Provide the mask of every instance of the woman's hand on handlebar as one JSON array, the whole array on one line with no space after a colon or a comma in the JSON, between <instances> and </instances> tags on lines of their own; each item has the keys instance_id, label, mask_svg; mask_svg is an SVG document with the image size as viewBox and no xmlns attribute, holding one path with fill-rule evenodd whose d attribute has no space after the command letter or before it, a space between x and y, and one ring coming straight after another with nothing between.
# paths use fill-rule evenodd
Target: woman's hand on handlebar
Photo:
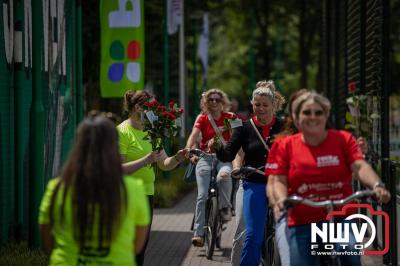
<instances>
[{"instance_id":1,"label":"woman's hand on handlebar","mask_svg":"<svg viewBox=\"0 0 400 266\"><path fill-rule=\"evenodd\" d=\"M276 221L278 221L286 210L286 208L285 204L286 198L282 198L277 201L276 202L273 206L273 210L274 216Z\"/></svg>"},{"instance_id":2,"label":"woman's hand on handlebar","mask_svg":"<svg viewBox=\"0 0 400 266\"><path fill-rule=\"evenodd\" d=\"M210 153L214 153L221 148L221 144L219 140L217 140L219 139L215 137L213 138L212 138L208 141L207 146Z\"/></svg>"},{"instance_id":3,"label":"woman's hand on handlebar","mask_svg":"<svg viewBox=\"0 0 400 266\"><path fill-rule=\"evenodd\" d=\"M193 154L190 158L190 162L193 164L197 164L197 162L198 162L200 158L198 156L194 155Z\"/></svg>"},{"instance_id":4,"label":"woman's hand on handlebar","mask_svg":"<svg viewBox=\"0 0 400 266\"><path fill-rule=\"evenodd\" d=\"M232 169L231 174L235 174L241 170L241 168L240 167L236 167Z\"/></svg>"},{"instance_id":5,"label":"woman's hand on handlebar","mask_svg":"<svg viewBox=\"0 0 400 266\"><path fill-rule=\"evenodd\" d=\"M377 199L379 203L388 203L390 201L391 197L391 195L389 191L383 187L379 186L375 186L373 190Z\"/></svg>"}]
</instances>

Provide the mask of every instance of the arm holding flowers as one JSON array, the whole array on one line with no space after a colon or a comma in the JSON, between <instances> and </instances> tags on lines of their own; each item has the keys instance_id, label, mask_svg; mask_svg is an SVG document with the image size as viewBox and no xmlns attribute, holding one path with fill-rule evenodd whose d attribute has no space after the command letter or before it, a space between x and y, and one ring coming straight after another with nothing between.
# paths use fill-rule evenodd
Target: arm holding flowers
<instances>
[{"instance_id":1,"label":"arm holding flowers","mask_svg":"<svg viewBox=\"0 0 400 266\"><path fill-rule=\"evenodd\" d=\"M160 160L162 157L162 153L157 151L153 151L144 157L140 159L134 161L126 162L126 157L125 155L121 155L123 163L122 167L123 169L123 174L131 174L135 172L141 168L147 165L149 165Z\"/></svg>"},{"instance_id":2,"label":"arm holding flowers","mask_svg":"<svg viewBox=\"0 0 400 266\"><path fill-rule=\"evenodd\" d=\"M164 150L160 151L160 157L157 161L157 165L161 170L166 171L171 170L177 166L177 165L185 159L188 153L189 149L187 148L179 150L174 156L168 157L168 156Z\"/></svg>"}]
</instances>

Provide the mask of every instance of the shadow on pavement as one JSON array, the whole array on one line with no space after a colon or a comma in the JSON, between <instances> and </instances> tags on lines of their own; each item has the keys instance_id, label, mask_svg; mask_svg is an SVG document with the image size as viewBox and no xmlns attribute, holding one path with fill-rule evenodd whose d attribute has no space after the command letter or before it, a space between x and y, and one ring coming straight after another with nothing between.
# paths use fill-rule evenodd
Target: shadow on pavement
<instances>
[{"instance_id":1,"label":"shadow on pavement","mask_svg":"<svg viewBox=\"0 0 400 266\"><path fill-rule=\"evenodd\" d=\"M150 237L149 244L146 251L145 260L145 265L151 266L156 265L163 265L174 266L181 265L191 247L191 243L190 240L192 236L192 232L184 232L162 231L152 231Z\"/></svg>"}]
</instances>

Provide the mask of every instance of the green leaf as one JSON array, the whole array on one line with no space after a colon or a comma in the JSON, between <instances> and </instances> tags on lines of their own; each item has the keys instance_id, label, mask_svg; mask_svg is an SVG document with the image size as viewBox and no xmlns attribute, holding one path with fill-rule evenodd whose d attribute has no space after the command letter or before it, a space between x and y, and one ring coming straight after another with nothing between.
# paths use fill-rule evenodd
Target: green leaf
<instances>
[{"instance_id":1,"label":"green leaf","mask_svg":"<svg viewBox=\"0 0 400 266\"><path fill-rule=\"evenodd\" d=\"M353 123L354 120L351 114L349 113L351 112L346 112L345 116L346 120L346 122Z\"/></svg>"},{"instance_id":2,"label":"green leaf","mask_svg":"<svg viewBox=\"0 0 400 266\"><path fill-rule=\"evenodd\" d=\"M347 130L352 130L356 129L356 126L352 124L345 124L345 127L343 127Z\"/></svg>"},{"instance_id":3,"label":"green leaf","mask_svg":"<svg viewBox=\"0 0 400 266\"><path fill-rule=\"evenodd\" d=\"M346 103L352 105L354 105L354 101L353 97L350 97L346 99Z\"/></svg>"},{"instance_id":4,"label":"green leaf","mask_svg":"<svg viewBox=\"0 0 400 266\"><path fill-rule=\"evenodd\" d=\"M376 113L372 113L370 116L371 119L379 119L380 117L380 115Z\"/></svg>"},{"instance_id":5,"label":"green leaf","mask_svg":"<svg viewBox=\"0 0 400 266\"><path fill-rule=\"evenodd\" d=\"M364 95L360 95L359 98L360 101L363 102L367 100L368 98L368 96Z\"/></svg>"}]
</instances>

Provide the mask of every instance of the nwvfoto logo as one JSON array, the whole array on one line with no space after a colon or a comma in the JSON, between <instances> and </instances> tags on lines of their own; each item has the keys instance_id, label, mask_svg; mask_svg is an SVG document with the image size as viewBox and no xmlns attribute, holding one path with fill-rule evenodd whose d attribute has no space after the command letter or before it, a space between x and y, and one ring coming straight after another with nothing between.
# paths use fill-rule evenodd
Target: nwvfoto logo
<instances>
[{"instance_id":1,"label":"nwvfoto logo","mask_svg":"<svg viewBox=\"0 0 400 266\"><path fill-rule=\"evenodd\" d=\"M328 222L324 222L318 227L316 222L311 224L311 250L323 248L326 250L333 250L335 246L339 248L339 251L344 251L350 246L350 234L354 235L355 242L353 248L360 251L363 250L365 255L383 255L387 253L389 248L389 217L387 213L382 211L375 211L371 205L367 204L347 204L339 211L333 211L327 214L326 221L336 216L344 217L348 210L363 208L369 210L371 216L381 216L385 226L384 230L385 240L383 250L370 250L366 249L371 246L376 238L377 232L376 227L370 217L362 214L353 214L346 217L343 222L338 222L332 223ZM361 222L358 224L355 222L351 223L352 220L357 221L357 219ZM370 234L368 234L368 227L370 230Z\"/></svg>"}]
</instances>

